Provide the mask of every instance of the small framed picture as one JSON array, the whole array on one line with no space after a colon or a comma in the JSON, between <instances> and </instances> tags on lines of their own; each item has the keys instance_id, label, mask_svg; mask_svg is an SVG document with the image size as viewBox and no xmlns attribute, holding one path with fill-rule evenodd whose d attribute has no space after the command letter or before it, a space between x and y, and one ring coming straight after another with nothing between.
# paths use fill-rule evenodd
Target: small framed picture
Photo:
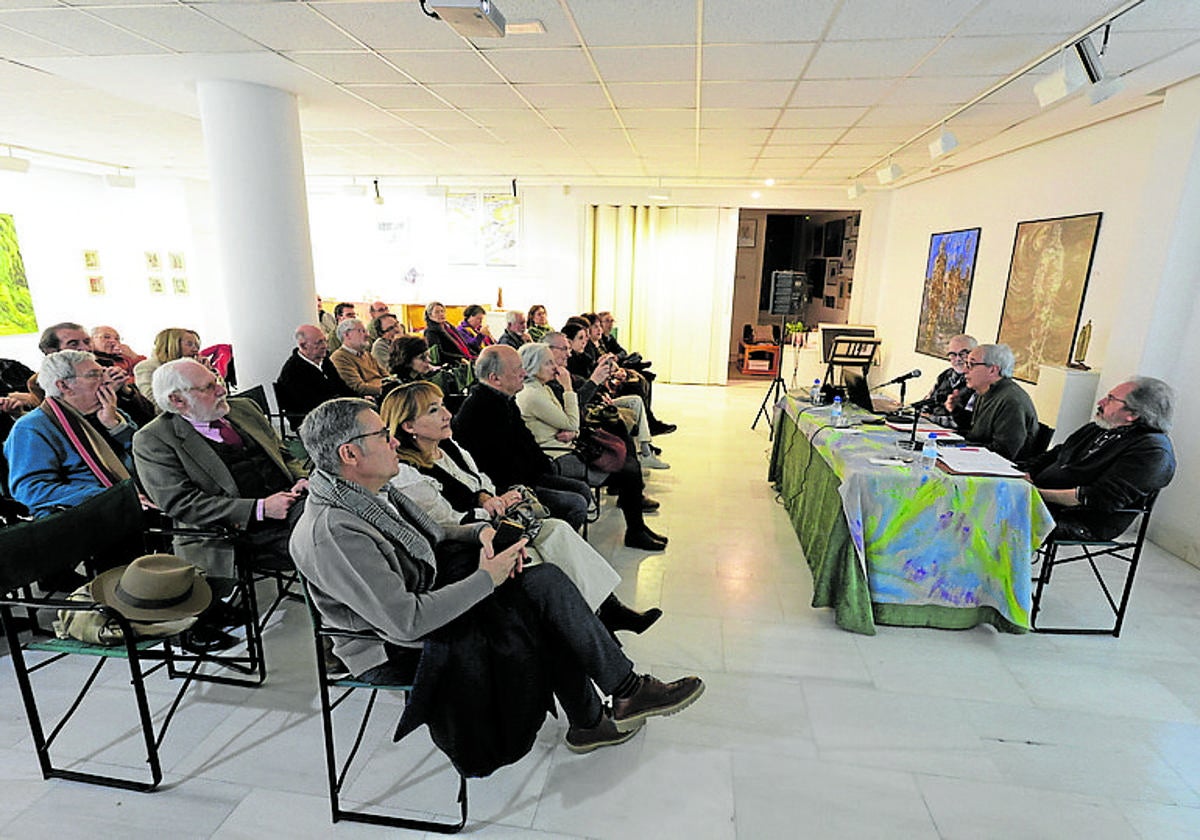
<instances>
[{"instance_id":1,"label":"small framed picture","mask_svg":"<svg viewBox=\"0 0 1200 840\"><path fill-rule=\"evenodd\" d=\"M756 247L757 241L757 218L739 220L737 239L737 247L742 248L751 248Z\"/></svg>"},{"instance_id":2,"label":"small framed picture","mask_svg":"<svg viewBox=\"0 0 1200 840\"><path fill-rule=\"evenodd\" d=\"M148 285L149 289L152 294L165 294L165 286L163 278L159 276L150 276L148 279Z\"/></svg>"},{"instance_id":3,"label":"small framed picture","mask_svg":"<svg viewBox=\"0 0 1200 840\"><path fill-rule=\"evenodd\" d=\"M105 294L105 290L104 281L102 276L88 276L89 293L93 295L101 295Z\"/></svg>"},{"instance_id":4,"label":"small framed picture","mask_svg":"<svg viewBox=\"0 0 1200 840\"><path fill-rule=\"evenodd\" d=\"M146 251L148 252L144 252L146 267L148 271L157 271L161 269L161 264L159 252Z\"/></svg>"},{"instance_id":5,"label":"small framed picture","mask_svg":"<svg viewBox=\"0 0 1200 840\"><path fill-rule=\"evenodd\" d=\"M824 296L824 306L828 308L834 308L836 304L836 298L833 296Z\"/></svg>"},{"instance_id":6,"label":"small framed picture","mask_svg":"<svg viewBox=\"0 0 1200 840\"><path fill-rule=\"evenodd\" d=\"M172 278L172 285L174 293L178 295L184 295L188 294L188 282L186 277L180 276L176 276Z\"/></svg>"},{"instance_id":7,"label":"small framed picture","mask_svg":"<svg viewBox=\"0 0 1200 840\"><path fill-rule=\"evenodd\" d=\"M172 271L181 272L186 270L184 253L180 252L170 252L168 256L169 256L170 267Z\"/></svg>"},{"instance_id":8,"label":"small framed picture","mask_svg":"<svg viewBox=\"0 0 1200 840\"><path fill-rule=\"evenodd\" d=\"M85 250L83 253L83 259L84 267L90 271L94 271L100 269L100 260L98 251L94 250Z\"/></svg>"}]
</instances>

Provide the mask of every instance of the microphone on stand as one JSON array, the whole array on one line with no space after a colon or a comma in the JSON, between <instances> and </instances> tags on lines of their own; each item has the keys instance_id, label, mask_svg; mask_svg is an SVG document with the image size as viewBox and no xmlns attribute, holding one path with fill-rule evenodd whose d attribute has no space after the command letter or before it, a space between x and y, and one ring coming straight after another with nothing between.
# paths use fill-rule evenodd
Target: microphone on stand
<instances>
[{"instance_id":1,"label":"microphone on stand","mask_svg":"<svg viewBox=\"0 0 1200 840\"><path fill-rule=\"evenodd\" d=\"M901 384L908 381L908 380L918 378L922 376L922 371L919 369L914 369L877 386L875 387L884 387L895 384Z\"/></svg>"}]
</instances>

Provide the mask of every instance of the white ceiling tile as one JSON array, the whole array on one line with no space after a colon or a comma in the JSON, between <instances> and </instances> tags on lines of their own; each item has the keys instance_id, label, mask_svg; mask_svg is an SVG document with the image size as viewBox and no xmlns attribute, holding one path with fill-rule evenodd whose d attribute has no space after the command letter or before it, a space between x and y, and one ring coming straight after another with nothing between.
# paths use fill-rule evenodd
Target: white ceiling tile
<instances>
[{"instance_id":1,"label":"white ceiling tile","mask_svg":"<svg viewBox=\"0 0 1200 840\"><path fill-rule=\"evenodd\" d=\"M797 83L796 90L787 104L789 108L810 108L820 106L846 106L871 105L878 101L882 96L895 82L890 79L835 79L815 81L803 80Z\"/></svg>"},{"instance_id":2,"label":"white ceiling tile","mask_svg":"<svg viewBox=\"0 0 1200 840\"><path fill-rule=\"evenodd\" d=\"M618 108L686 108L695 106L695 85L688 83L615 83L609 85L609 91Z\"/></svg>"},{"instance_id":3,"label":"white ceiling tile","mask_svg":"<svg viewBox=\"0 0 1200 840\"><path fill-rule=\"evenodd\" d=\"M901 2L880 2L876 0L844 0L840 10L828 32L827 39L836 41L899 38L941 37L949 34L975 5L957 0L905 0Z\"/></svg>"},{"instance_id":4,"label":"white ceiling tile","mask_svg":"<svg viewBox=\"0 0 1200 840\"><path fill-rule=\"evenodd\" d=\"M361 51L357 52L344 52L290 53L286 57L336 84L373 83L405 83L407 80L393 68L370 52Z\"/></svg>"},{"instance_id":5,"label":"white ceiling tile","mask_svg":"<svg viewBox=\"0 0 1200 840\"><path fill-rule=\"evenodd\" d=\"M84 55L95 56L151 54L165 52L162 48L146 40L127 33L80 10L63 8L6 13L0 16L0 22L16 31L57 44Z\"/></svg>"},{"instance_id":6,"label":"white ceiling tile","mask_svg":"<svg viewBox=\"0 0 1200 840\"><path fill-rule=\"evenodd\" d=\"M605 82L655 82L694 81L696 74L696 51L694 46L643 47L603 47L592 50L592 56Z\"/></svg>"},{"instance_id":7,"label":"white ceiling tile","mask_svg":"<svg viewBox=\"0 0 1200 840\"><path fill-rule=\"evenodd\" d=\"M706 45L702 51L703 77L705 81L795 80L799 78L816 45L805 43L789 44L724 45Z\"/></svg>"},{"instance_id":8,"label":"white ceiling tile","mask_svg":"<svg viewBox=\"0 0 1200 840\"><path fill-rule=\"evenodd\" d=\"M771 144L791 144L832 143L839 139L844 133L844 129L835 127L825 128L817 128L799 128L777 129L772 132L770 139Z\"/></svg>"},{"instance_id":9,"label":"white ceiling tile","mask_svg":"<svg viewBox=\"0 0 1200 840\"><path fill-rule=\"evenodd\" d=\"M1039 114L1040 108L1032 91L1027 89L1025 101L1008 103L993 103L985 101L974 106L955 118L954 125L990 125L1000 127L1006 127Z\"/></svg>"},{"instance_id":10,"label":"white ceiling tile","mask_svg":"<svg viewBox=\"0 0 1200 840\"><path fill-rule=\"evenodd\" d=\"M793 86L791 81L746 83L738 82L707 82L702 85L702 104L703 108L763 108L782 107L786 102Z\"/></svg>"},{"instance_id":11,"label":"white ceiling tile","mask_svg":"<svg viewBox=\"0 0 1200 840\"><path fill-rule=\"evenodd\" d=\"M581 109L604 108L609 106L598 83L592 84L523 84L516 87L537 109L549 109L560 108Z\"/></svg>"},{"instance_id":12,"label":"white ceiling tile","mask_svg":"<svg viewBox=\"0 0 1200 840\"><path fill-rule=\"evenodd\" d=\"M714 144L720 146L728 146L736 148L742 146L759 146L766 142L772 133L770 129L740 128L702 128L700 132L702 144L707 145Z\"/></svg>"},{"instance_id":13,"label":"white ceiling tile","mask_svg":"<svg viewBox=\"0 0 1200 840\"><path fill-rule=\"evenodd\" d=\"M779 122L779 128L832 127L844 127L852 125L866 113L867 107L798 108L787 108L782 112Z\"/></svg>"},{"instance_id":14,"label":"white ceiling tile","mask_svg":"<svg viewBox=\"0 0 1200 840\"><path fill-rule=\"evenodd\" d=\"M824 155L825 159L834 159L843 161L852 160L863 160L870 162L891 152L903 139L897 142L854 145L840 143L830 147Z\"/></svg>"},{"instance_id":15,"label":"white ceiling tile","mask_svg":"<svg viewBox=\"0 0 1200 840\"><path fill-rule=\"evenodd\" d=\"M938 48L913 74L920 76L940 76L971 75L975 76L1006 75L1018 69L1042 53L1056 42L1041 37L1026 35L968 37L951 39Z\"/></svg>"},{"instance_id":16,"label":"white ceiling tile","mask_svg":"<svg viewBox=\"0 0 1200 840\"><path fill-rule=\"evenodd\" d=\"M656 147L677 146L692 148L695 143L695 132L690 130L655 130L633 129L628 132L632 140L639 151L644 152Z\"/></svg>"},{"instance_id":17,"label":"white ceiling tile","mask_svg":"<svg viewBox=\"0 0 1200 840\"><path fill-rule=\"evenodd\" d=\"M516 108L523 104L509 86L498 83L487 85L430 85L431 90L454 106L466 110L477 108Z\"/></svg>"},{"instance_id":18,"label":"white ceiling tile","mask_svg":"<svg viewBox=\"0 0 1200 840\"><path fill-rule=\"evenodd\" d=\"M547 128L547 122L537 113L526 108L516 108L489 109L477 108L472 110L472 116L482 125L499 130L539 130Z\"/></svg>"},{"instance_id":19,"label":"white ceiling tile","mask_svg":"<svg viewBox=\"0 0 1200 840\"><path fill-rule=\"evenodd\" d=\"M381 55L417 80L426 83L493 83L501 80L494 71L471 50L462 49L456 50L402 51L382 51Z\"/></svg>"},{"instance_id":20,"label":"white ceiling tile","mask_svg":"<svg viewBox=\"0 0 1200 840\"><path fill-rule=\"evenodd\" d=\"M1117 32L1130 31L1157 31L1200 30L1200 5L1190 0L1157 0L1136 7L1117 19L1113 27Z\"/></svg>"},{"instance_id":21,"label":"white ceiling tile","mask_svg":"<svg viewBox=\"0 0 1200 840\"><path fill-rule=\"evenodd\" d=\"M946 114L946 110L943 106L931 105L907 105L905 106L881 106L873 108L864 116L858 125L867 126L882 126L905 125L917 123L928 125L939 120Z\"/></svg>"},{"instance_id":22,"label":"white ceiling tile","mask_svg":"<svg viewBox=\"0 0 1200 840\"><path fill-rule=\"evenodd\" d=\"M308 6L298 3L242 4L224 4L208 3L198 7L200 11L233 28L274 50L287 51L330 50L351 50L360 46Z\"/></svg>"},{"instance_id":23,"label":"white ceiling tile","mask_svg":"<svg viewBox=\"0 0 1200 840\"><path fill-rule=\"evenodd\" d=\"M912 71L940 42L936 39L894 39L890 40L851 42L825 42L818 47L805 73L805 79L864 79L902 76Z\"/></svg>"},{"instance_id":24,"label":"white ceiling tile","mask_svg":"<svg viewBox=\"0 0 1200 840\"><path fill-rule=\"evenodd\" d=\"M581 48L562 48L558 49L517 49L487 52L487 57L508 80L514 82L535 82L544 79L553 79L562 83L592 82L597 80Z\"/></svg>"},{"instance_id":25,"label":"white ceiling tile","mask_svg":"<svg viewBox=\"0 0 1200 840\"><path fill-rule=\"evenodd\" d=\"M411 109L434 108L442 104L431 93L417 85L356 85L345 85L346 89L380 107L390 109Z\"/></svg>"},{"instance_id":26,"label":"white ceiling tile","mask_svg":"<svg viewBox=\"0 0 1200 840\"><path fill-rule=\"evenodd\" d=\"M452 128L464 128L474 126L474 122L465 114L443 106L433 108L397 108L388 111L404 123L420 126L430 130Z\"/></svg>"},{"instance_id":27,"label":"white ceiling tile","mask_svg":"<svg viewBox=\"0 0 1200 840\"><path fill-rule=\"evenodd\" d=\"M1113 32L1101 62L1107 73L1114 75L1119 75L1154 61L1170 52L1197 42L1200 38L1200 30L1191 29L1169 32ZM1101 44L1101 38L1094 36L1093 41L1098 49ZM1196 3L1197 9L1200 9L1200 3Z\"/></svg>"},{"instance_id":28,"label":"white ceiling tile","mask_svg":"<svg viewBox=\"0 0 1200 840\"><path fill-rule=\"evenodd\" d=\"M755 2L706 3L704 10L704 42L709 43L801 42L816 40L823 31L832 13L838 4L838 0L804 0L803 4L792 0L755 0Z\"/></svg>"},{"instance_id":29,"label":"white ceiling tile","mask_svg":"<svg viewBox=\"0 0 1200 840\"><path fill-rule=\"evenodd\" d=\"M463 48L465 44L463 39L444 23L425 16L417 2L337 2L313 4L313 8L374 49L382 50Z\"/></svg>"},{"instance_id":30,"label":"white ceiling tile","mask_svg":"<svg viewBox=\"0 0 1200 840\"><path fill-rule=\"evenodd\" d=\"M0 16L0 56L11 59L50 57L76 55L76 51L60 44L24 33L7 27L3 25L4 16Z\"/></svg>"},{"instance_id":31,"label":"white ceiling tile","mask_svg":"<svg viewBox=\"0 0 1200 840\"><path fill-rule=\"evenodd\" d=\"M541 109L540 113L554 126L560 128L596 130L618 130L620 126L612 109L606 108L568 109L557 108Z\"/></svg>"},{"instance_id":32,"label":"white ceiling tile","mask_svg":"<svg viewBox=\"0 0 1200 840\"><path fill-rule=\"evenodd\" d=\"M775 108L730 108L726 109L704 108L701 113L701 127L706 129L721 128L773 128L781 113L781 109Z\"/></svg>"},{"instance_id":33,"label":"white ceiling tile","mask_svg":"<svg viewBox=\"0 0 1200 840\"><path fill-rule=\"evenodd\" d=\"M639 0L635 3L624 0L587 0L571 4L572 12L586 43L591 46L621 45L694 44L696 27L695 4L676 0Z\"/></svg>"},{"instance_id":34,"label":"white ceiling tile","mask_svg":"<svg viewBox=\"0 0 1200 840\"><path fill-rule=\"evenodd\" d=\"M691 129L695 127L695 110L691 108L673 108L671 109L621 109L620 116L625 125L630 128Z\"/></svg>"},{"instance_id":35,"label":"white ceiling tile","mask_svg":"<svg viewBox=\"0 0 1200 840\"><path fill-rule=\"evenodd\" d=\"M1056 0L1052 2L1015 3L1009 0L992 0L982 5L964 20L957 34L965 35L1034 34L1056 36L1065 36L1078 32L1118 5L1110 0Z\"/></svg>"},{"instance_id":36,"label":"white ceiling tile","mask_svg":"<svg viewBox=\"0 0 1200 840\"><path fill-rule=\"evenodd\" d=\"M176 51L210 53L252 51L261 48L256 42L211 19L195 9L187 6L146 6L148 7L96 8L90 13L113 24L134 32Z\"/></svg>"},{"instance_id":37,"label":"white ceiling tile","mask_svg":"<svg viewBox=\"0 0 1200 840\"><path fill-rule=\"evenodd\" d=\"M397 127L393 128L377 128L363 133L380 143L399 145L426 144L429 142L429 136L424 132L414 128ZM328 132L333 135L337 132Z\"/></svg>"},{"instance_id":38,"label":"white ceiling tile","mask_svg":"<svg viewBox=\"0 0 1200 840\"><path fill-rule=\"evenodd\" d=\"M913 122L906 124L883 126L857 126L849 129L840 139L840 143L863 145L880 144L894 146L916 133L928 127L928 123Z\"/></svg>"},{"instance_id":39,"label":"white ceiling tile","mask_svg":"<svg viewBox=\"0 0 1200 840\"><path fill-rule=\"evenodd\" d=\"M900 80L883 98L879 104L934 104L953 106L965 103L986 90L1000 79L994 76L979 77L971 76L967 77L912 77Z\"/></svg>"}]
</instances>

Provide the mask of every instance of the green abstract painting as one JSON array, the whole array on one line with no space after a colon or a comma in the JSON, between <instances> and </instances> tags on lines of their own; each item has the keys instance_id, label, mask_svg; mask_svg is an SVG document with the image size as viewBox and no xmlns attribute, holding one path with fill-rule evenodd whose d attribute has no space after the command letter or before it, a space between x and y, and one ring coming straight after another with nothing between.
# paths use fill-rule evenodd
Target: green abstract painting
<instances>
[{"instance_id":1,"label":"green abstract painting","mask_svg":"<svg viewBox=\"0 0 1200 840\"><path fill-rule=\"evenodd\" d=\"M23 262L19 248L14 220L12 214L0 214L0 336L33 333L37 331L37 324Z\"/></svg>"}]
</instances>

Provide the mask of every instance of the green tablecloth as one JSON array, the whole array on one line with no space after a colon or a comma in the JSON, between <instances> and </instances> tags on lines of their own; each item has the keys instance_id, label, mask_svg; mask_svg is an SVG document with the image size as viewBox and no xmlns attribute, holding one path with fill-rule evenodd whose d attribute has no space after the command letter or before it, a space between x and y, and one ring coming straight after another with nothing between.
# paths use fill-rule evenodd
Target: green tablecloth
<instances>
[{"instance_id":1,"label":"green tablecloth","mask_svg":"<svg viewBox=\"0 0 1200 840\"><path fill-rule=\"evenodd\" d=\"M803 413L803 407L787 396L778 405L769 478L779 489L815 580L813 606L833 608L839 627L873 635L875 623L960 629L987 622L1006 632L1023 632L1029 629L1031 557L1054 523L1040 497L1022 480L921 473L919 467L870 465L870 458L889 455L899 434L887 431L849 432L828 428L828 410Z\"/></svg>"}]
</instances>

